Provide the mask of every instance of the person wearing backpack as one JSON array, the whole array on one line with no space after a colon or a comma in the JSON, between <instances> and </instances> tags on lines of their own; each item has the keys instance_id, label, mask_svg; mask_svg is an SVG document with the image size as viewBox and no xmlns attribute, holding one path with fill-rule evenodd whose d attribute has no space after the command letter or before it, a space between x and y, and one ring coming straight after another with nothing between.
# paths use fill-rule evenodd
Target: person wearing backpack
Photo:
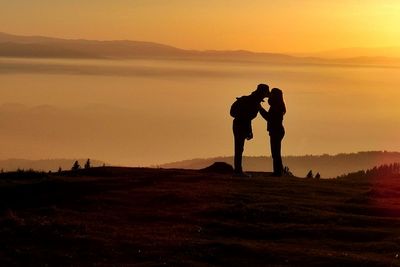
<instances>
[{"instance_id":1,"label":"person wearing backpack","mask_svg":"<svg viewBox=\"0 0 400 267\"><path fill-rule=\"evenodd\" d=\"M268 97L269 93L269 89L268 85L264 84L258 84L257 89L247 96L238 97L236 101L232 105L230 111L230 115L234 118L233 123L234 147L234 176L239 177L250 177L243 172L242 165L242 157L244 149L245 140L251 140L253 137L252 126L251 122L257 115L261 107L261 103L265 97Z\"/></svg>"},{"instance_id":2,"label":"person wearing backpack","mask_svg":"<svg viewBox=\"0 0 400 267\"><path fill-rule=\"evenodd\" d=\"M274 88L270 91L268 102L270 106L269 110L267 112L262 106L260 109L260 113L263 118L267 121L267 129L269 133L270 139L271 153L273 161L273 172L272 176L282 177L283 173L283 167L281 155L281 143L283 138L285 134L285 130L283 124L283 118L286 113L286 108L285 103L283 99L283 93L279 88Z\"/></svg>"}]
</instances>

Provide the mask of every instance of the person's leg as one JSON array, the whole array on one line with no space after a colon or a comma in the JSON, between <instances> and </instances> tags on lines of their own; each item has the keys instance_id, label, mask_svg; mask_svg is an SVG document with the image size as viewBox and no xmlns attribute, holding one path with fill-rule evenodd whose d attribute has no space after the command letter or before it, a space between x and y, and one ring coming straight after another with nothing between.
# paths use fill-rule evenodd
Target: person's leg
<instances>
[{"instance_id":1,"label":"person's leg","mask_svg":"<svg viewBox=\"0 0 400 267\"><path fill-rule=\"evenodd\" d=\"M271 151L273 162L273 171L274 175L281 176L283 172L283 167L281 155L281 147L282 135L273 134L269 136L271 137L270 138Z\"/></svg>"},{"instance_id":2,"label":"person's leg","mask_svg":"<svg viewBox=\"0 0 400 267\"><path fill-rule=\"evenodd\" d=\"M273 163L273 174L276 174L276 149L277 151L276 144L276 139L274 135L270 135L270 141L271 155Z\"/></svg>"},{"instance_id":3,"label":"person's leg","mask_svg":"<svg viewBox=\"0 0 400 267\"><path fill-rule=\"evenodd\" d=\"M235 154L234 159L234 176L239 177L251 177L251 175L246 174L243 172L242 165L242 157L244 150L245 141L248 136L249 136L248 127L248 122L241 122L234 120L233 124L234 142L234 150Z\"/></svg>"},{"instance_id":4,"label":"person's leg","mask_svg":"<svg viewBox=\"0 0 400 267\"><path fill-rule=\"evenodd\" d=\"M234 172L237 173L241 173L243 172L242 165L242 157L244 149L245 137L241 134L234 134L234 148L235 152L234 161Z\"/></svg>"}]
</instances>

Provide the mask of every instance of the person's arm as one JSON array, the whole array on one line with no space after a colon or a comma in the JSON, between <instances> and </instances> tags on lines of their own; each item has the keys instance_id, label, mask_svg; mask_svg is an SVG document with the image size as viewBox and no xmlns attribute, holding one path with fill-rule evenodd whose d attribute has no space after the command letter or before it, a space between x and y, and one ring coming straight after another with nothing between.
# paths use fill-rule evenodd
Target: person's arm
<instances>
[{"instance_id":1,"label":"person's arm","mask_svg":"<svg viewBox=\"0 0 400 267\"><path fill-rule=\"evenodd\" d=\"M253 139L253 134L251 131L248 136L247 135L246 140L250 140Z\"/></svg>"},{"instance_id":2,"label":"person's arm","mask_svg":"<svg viewBox=\"0 0 400 267\"><path fill-rule=\"evenodd\" d=\"M259 111L259 112L263 118L267 121L268 121L269 116L268 111L266 111L261 105Z\"/></svg>"},{"instance_id":3,"label":"person's arm","mask_svg":"<svg viewBox=\"0 0 400 267\"><path fill-rule=\"evenodd\" d=\"M247 136L246 139L249 140L253 139L252 123L251 121L250 121L249 125L248 124L248 128L249 126Z\"/></svg>"}]
</instances>

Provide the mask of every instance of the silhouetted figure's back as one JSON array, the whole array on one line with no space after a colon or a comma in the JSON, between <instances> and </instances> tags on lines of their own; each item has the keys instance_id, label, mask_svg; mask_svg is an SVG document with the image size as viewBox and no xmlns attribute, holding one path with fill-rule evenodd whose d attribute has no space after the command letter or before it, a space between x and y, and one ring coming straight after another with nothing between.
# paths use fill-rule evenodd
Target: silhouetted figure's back
<instances>
[{"instance_id":1,"label":"silhouetted figure's back","mask_svg":"<svg viewBox=\"0 0 400 267\"><path fill-rule=\"evenodd\" d=\"M237 176L242 176L244 177L248 175L243 173L242 164L242 156L244 149L244 144L246 139L250 141L253 137L252 127L251 122L257 115L261 106L260 104L263 100L269 93L269 87L264 84L259 84L257 88L251 95L239 97L232 105L230 111L230 115L234 118L233 123L234 145L235 149L234 150L235 154L234 159L234 174Z\"/></svg>"},{"instance_id":2,"label":"silhouetted figure's back","mask_svg":"<svg viewBox=\"0 0 400 267\"><path fill-rule=\"evenodd\" d=\"M259 104L257 100L253 95L238 97L231 107L230 113L233 118L234 116L234 126L237 132L241 134L246 138L248 137L252 137L252 126L251 121L257 116L259 109Z\"/></svg>"}]
</instances>

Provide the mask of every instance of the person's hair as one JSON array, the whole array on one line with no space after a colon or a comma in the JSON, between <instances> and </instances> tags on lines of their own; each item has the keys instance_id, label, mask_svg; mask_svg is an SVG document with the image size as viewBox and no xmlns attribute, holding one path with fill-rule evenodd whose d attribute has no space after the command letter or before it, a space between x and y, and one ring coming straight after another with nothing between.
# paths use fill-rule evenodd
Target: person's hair
<instances>
[{"instance_id":1,"label":"person's hair","mask_svg":"<svg viewBox=\"0 0 400 267\"><path fill-rule=\"evenodd\" d=\"M251 93L252 96L263 99L264 98L269 94L269 86L265 84L259 84L257 87L257 89Z\"/></svg>"},{"instance_id":2,"label":"person's hair","mask_svg":"<svg viewBox=\"0 0 400 267\"><path fill-rule=\"evenodd\" d=\"M284 115L286 112L286 108L285 103L283 99L283 92L278 88L273 88L270 93L268 101L269 105L270 103L271 108L273 108L277 110L282 112Z\"/></svg>"}]
</instances>

